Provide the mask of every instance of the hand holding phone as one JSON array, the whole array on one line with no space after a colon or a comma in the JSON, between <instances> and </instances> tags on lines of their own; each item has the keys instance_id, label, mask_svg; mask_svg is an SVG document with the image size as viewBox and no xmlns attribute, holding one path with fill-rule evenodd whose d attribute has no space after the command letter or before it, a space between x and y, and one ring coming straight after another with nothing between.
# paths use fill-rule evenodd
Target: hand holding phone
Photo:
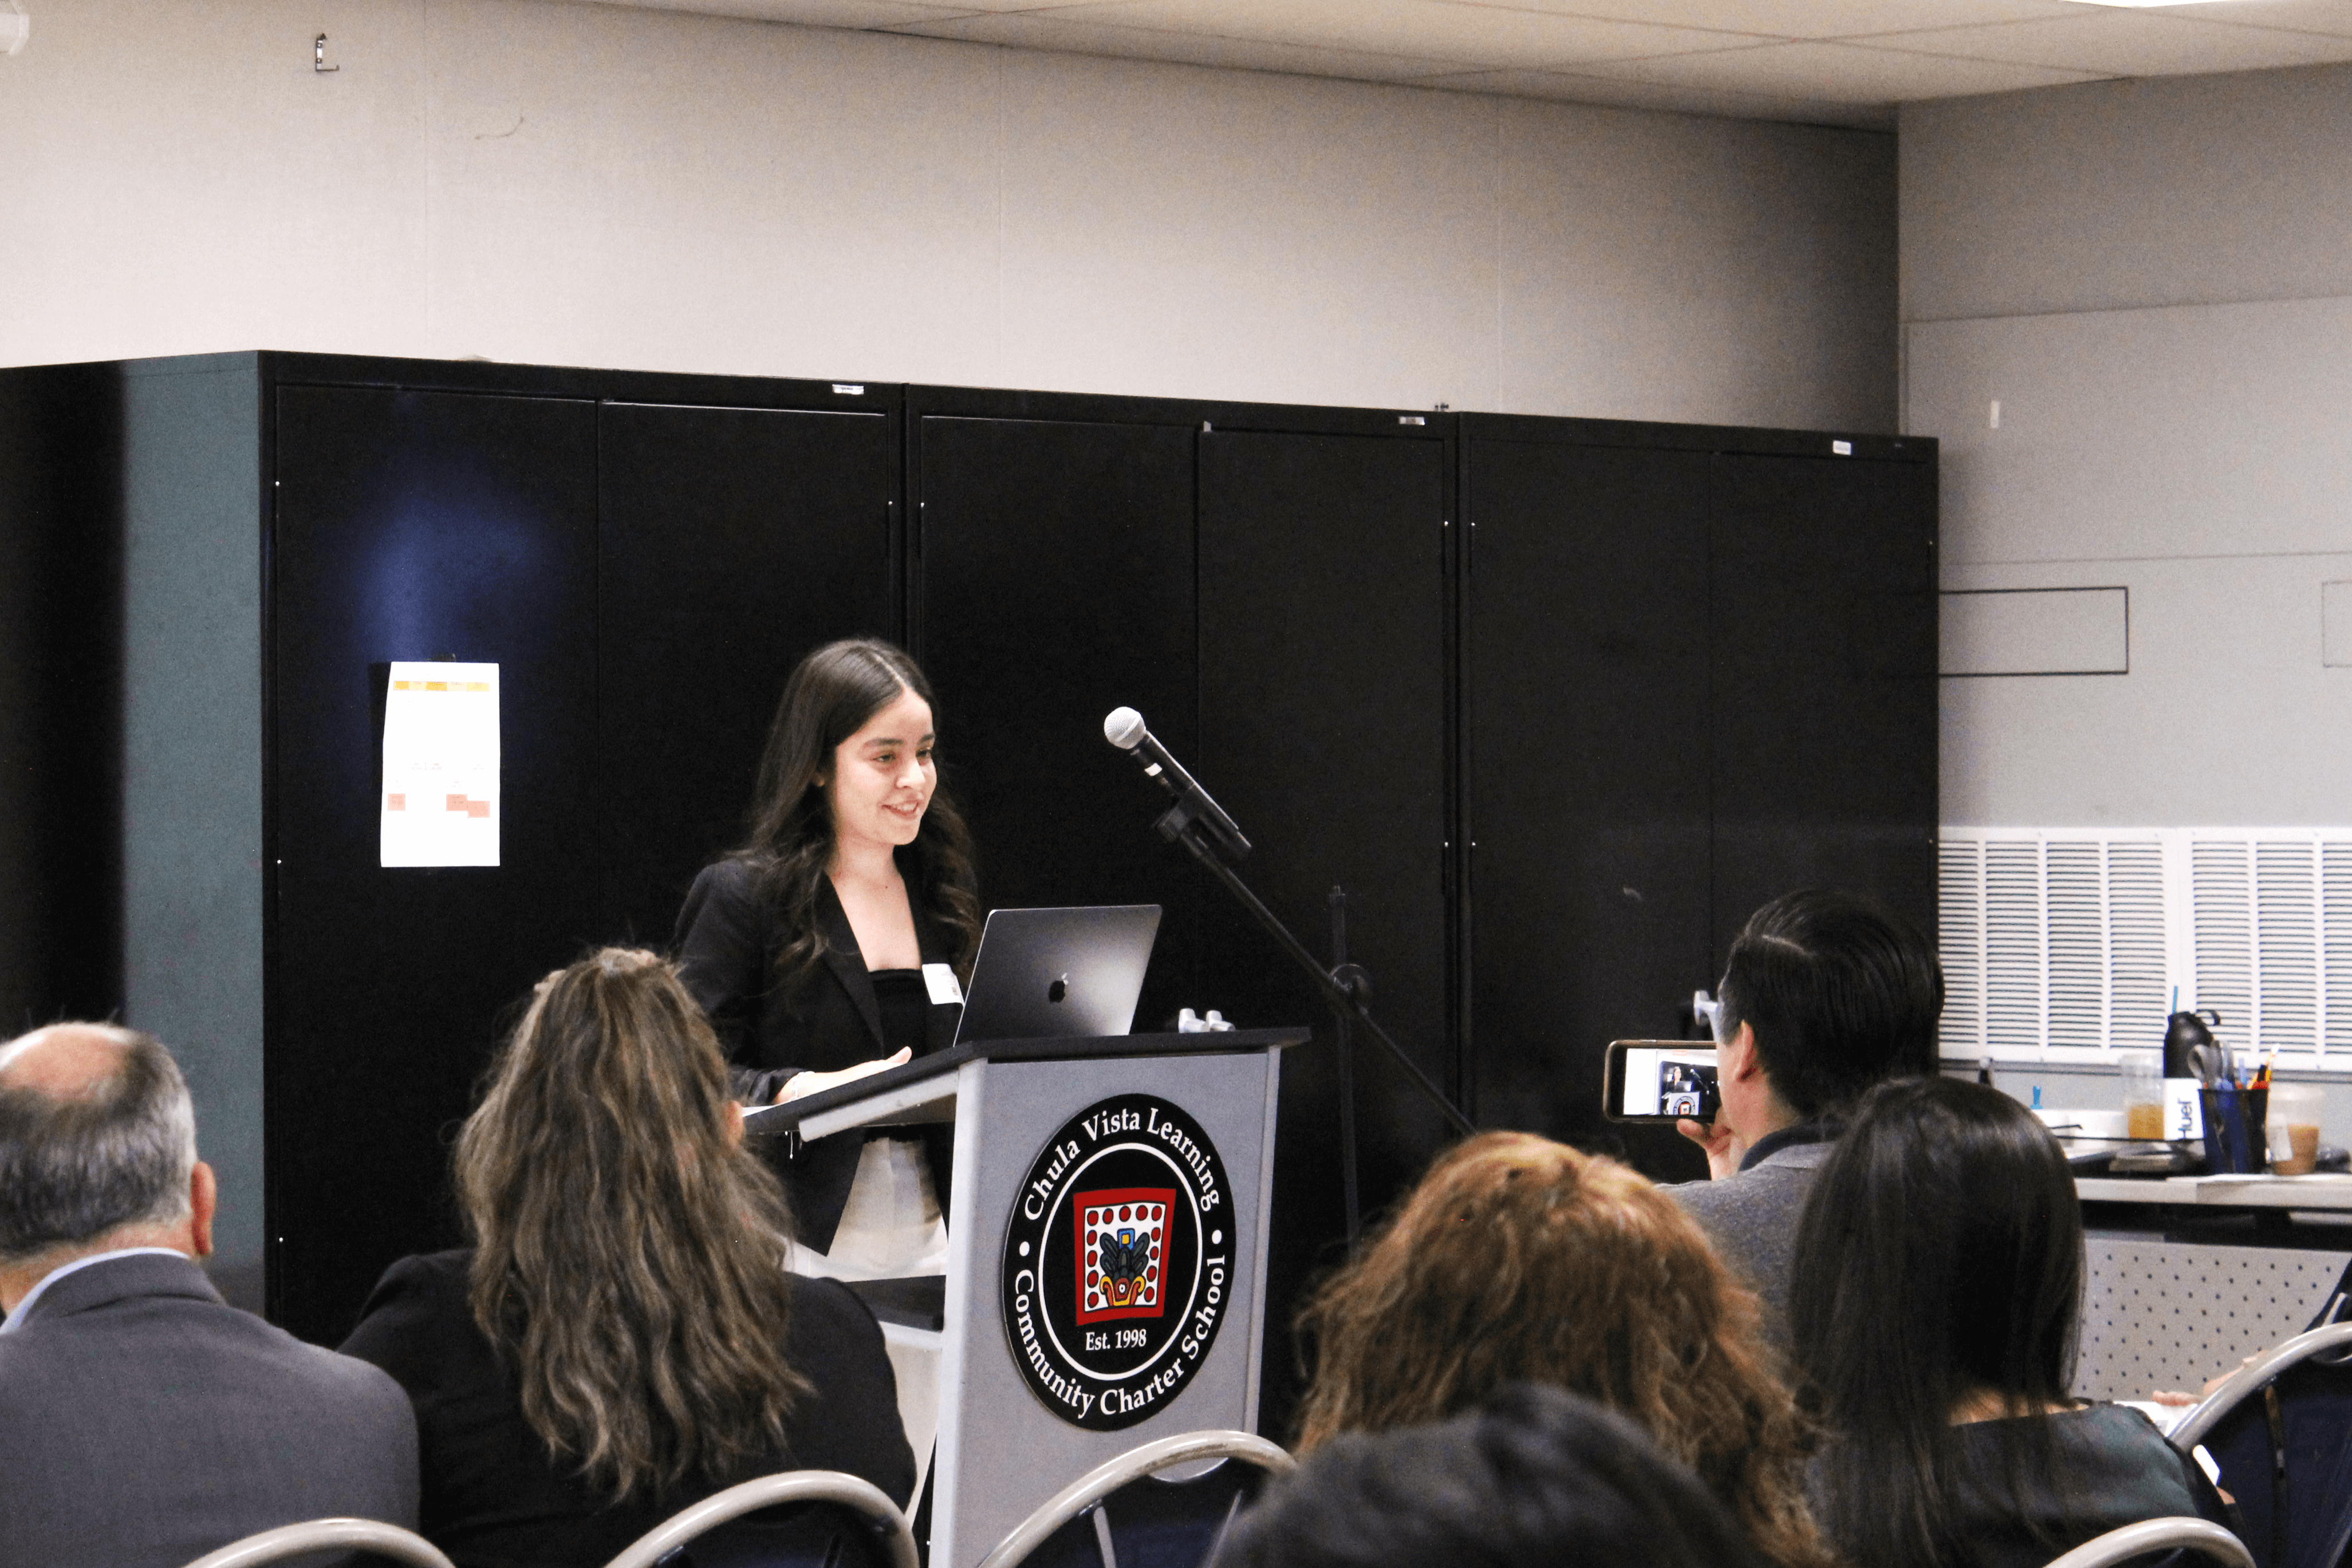
<instances>
[{"instance_id":1,"label":"hand holding phone","mask_svg":"<svg viewBox=\"0 0 2352 1568\"><path fill-rule=\"evenodd\" d=\"M1676 1122L1676 1131L1701 1148L1706 1156L1710 1180L1720 1180L1737 1173L1748 1147L1718 1114L1710 1124L1686 1119Z\"/></svg>"}]
</instances>

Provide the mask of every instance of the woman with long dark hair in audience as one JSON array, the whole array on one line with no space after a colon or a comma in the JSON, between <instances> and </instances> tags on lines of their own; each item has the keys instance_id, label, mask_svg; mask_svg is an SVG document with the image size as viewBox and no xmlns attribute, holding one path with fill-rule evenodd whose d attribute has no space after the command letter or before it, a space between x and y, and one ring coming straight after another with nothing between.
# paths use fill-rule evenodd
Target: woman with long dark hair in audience
<instances>
[{"instance_id":1,"label":"woman with long dark hair in audience","mask_svg":"<svg viewBox=\"0 0 2352 1568\"><path fill-rule=\"evenodd\" d=\"M711 1027L667 965L650 953L608 948L542 981L497 1063L455 1150L455 1186L472 1248L403 1259L385 1273L342 1351L386 1370L411 1395L420 1433L421 1530L463 1568L601 1563L683 1504L745 1478L800 1467L862 1475L904 1506L916 1479L881 1333L870 1312L844 1285L786 1273L790 1214L775 1178L742 1148L742 1122Z\"/></svg>"},{"instance_id":2,"label":"woman with long dark hair in audience","mask_svg":"<svg viewBox=\"0 0 2352 1568\"><path fill-rule=\"evenodd\" d=\"M1299 1317L1302 1339L1314 1353L1313 1377L1302 1405L1300 1449L1312 1452L1346 1432L1379 1432L1446 1419L1520 1380L1557 1385L1621 1413L1698 1475L1763 1561L1781 1568L1815 1568L1829 1562L1802 1498L1803 1432L1790 1396L1771 1372L1759 1337L1757 1299L1733 1279L1681 1205L1627 1167L1528 1133L1485 1132L1440 1158L1381 1234L1316 1290Z\"/></svg>"},{"instance_id":3,"label":"woman with long dark hair in audience","mask_svg":"<svg viewBox=\"0 0 2352 1568\"><path fill-rule=\"evenodd\" d=\"M714 1022L739 1099L761 1106L831 1088L946 1045L981 925L968 832L935 771L935 703L927 679L905 652L878 639L849 639L815 649L788 678L761 763L748 842L698 874L682 907L675 940L681 978ZM802 1268L855 1279L936 1273L944 1266L949 1141L944 1127L906 1139L843 1134L796 1147L779 1163L800 1227Z\"/></svg>"},{"instance_id":4,"label":"woman with long dark hair in audience","mask_svg":"<svg viewBox=\"0 0 2352 1568\"><path fill-rule=\"evenodd\" d=\"M1797 1361L1831 1436L1816 1463L1813 1495L1825 1533L1847 1559L1878 1568L2034 1568L2098 1533L2144 1519L2191 1515L2227 1523L2220 1499L2194 1463L2171 1448L2143 1414L2119 1405L2079 1404L2070 1393L2084 1277L2084 1234L2073 1176L2055 1138L2018 1102L1990 1088L1942 1077L1883 1084L1867 1097L1807 1196L1795 1245L1790 1313Z\"/></svg>"}]
</instances>

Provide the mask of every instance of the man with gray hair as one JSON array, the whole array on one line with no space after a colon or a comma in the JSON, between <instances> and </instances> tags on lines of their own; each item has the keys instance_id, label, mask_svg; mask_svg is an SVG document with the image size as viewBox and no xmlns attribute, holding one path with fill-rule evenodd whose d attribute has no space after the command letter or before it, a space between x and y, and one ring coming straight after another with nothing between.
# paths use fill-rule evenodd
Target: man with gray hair
<instances>
[{"instance_id":1,"label":"man with gray hair","mask_svg":"<svg viewBox=\"0 0 2352 1568\"><path fill-rule=\"evenodd\" d=\"M0 1047L0 1568L174 1568L250 1532L310 1519L352 1515L415 1528L419 1497L414 1415L401 1388L375 1367L303 1342L223 1301L194 1261L209 1254L216 1190L212 1170L197 1159L191 1099L176 1063L152 1037L112 1026L60 1023Z\"/></svg>"}]
</instances>

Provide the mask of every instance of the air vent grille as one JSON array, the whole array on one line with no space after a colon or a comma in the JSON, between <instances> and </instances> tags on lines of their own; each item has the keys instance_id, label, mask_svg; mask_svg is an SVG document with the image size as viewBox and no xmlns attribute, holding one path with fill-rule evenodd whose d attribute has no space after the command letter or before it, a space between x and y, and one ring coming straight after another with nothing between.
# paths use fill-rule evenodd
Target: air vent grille
<instances>
[{"instance_id":1,"label":"air vent grille","mask_svg":"<svg viewBox=\"0 0 2352 1568\"><path fill-rule=\"evenodd\" d=\"M1950 1058L2095 1058L2114 1048L2159 1044L2177 988L2180 1005L2219 1011L2226 1042L2317 1066L2333 1051L2352 1066L2352 829L1945 829L1938 847L1940 943L1948 990L1941 1046Z\"/></svg>"}]
</instances>

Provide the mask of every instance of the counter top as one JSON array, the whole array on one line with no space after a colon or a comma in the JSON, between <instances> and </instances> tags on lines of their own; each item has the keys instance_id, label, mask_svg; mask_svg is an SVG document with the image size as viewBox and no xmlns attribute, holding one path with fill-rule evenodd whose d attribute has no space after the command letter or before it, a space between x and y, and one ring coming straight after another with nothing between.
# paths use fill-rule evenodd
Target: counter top
<instances>
[{"instance_id":1,"label":"counter top","mask_svg":"<svg viewBox=\"0 0 2352 1568\"><path fill-rule=\"evenodd\" d=\"M2352 1211L2352 1173L2317 1173L2297 1176L2233 1174L2160 1178L2077 1177L2078 1196L2086 1202L2269 1208L2319 1211L2333 1210Z\"/></svg>"}]
</instances>

